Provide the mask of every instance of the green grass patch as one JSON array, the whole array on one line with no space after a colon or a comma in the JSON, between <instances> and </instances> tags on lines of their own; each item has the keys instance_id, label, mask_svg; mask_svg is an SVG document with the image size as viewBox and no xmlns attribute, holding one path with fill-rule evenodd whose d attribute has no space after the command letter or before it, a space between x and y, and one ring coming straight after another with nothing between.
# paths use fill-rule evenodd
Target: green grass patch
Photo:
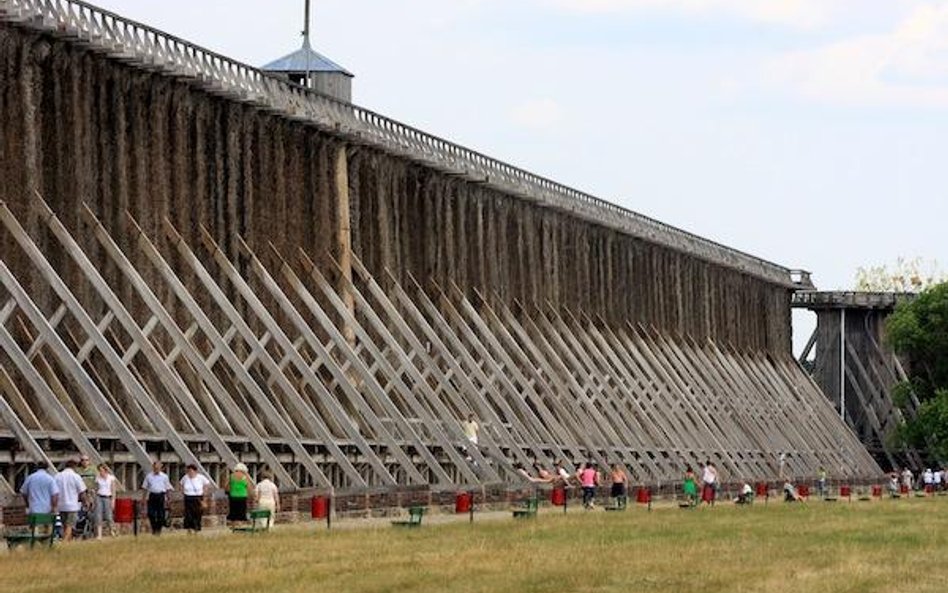
<instances>
[{"instance_id":1,"label":"green grass patch","mask_svg":"<svg viewBox=\"0 0 948 593\"><path fill-rule=\"evenodd\" d=\"M686 511L663 506L650 513L636 506L623 513L573 511L567 516L543 510L536 520L495 519L431 524L410 531L383 526L328 531L313 524L282 526L273 533L253 537L223 533L192 538L180 533L58 546L51 551L18 551L0 555L0 591L25 593L133 591L137 593L378 592L398 591L455 592L721 592L944 591L948 578L948 501L940 499L797 505L771 504L740 508L729 505Z\"/></svg>"}]
</instances>

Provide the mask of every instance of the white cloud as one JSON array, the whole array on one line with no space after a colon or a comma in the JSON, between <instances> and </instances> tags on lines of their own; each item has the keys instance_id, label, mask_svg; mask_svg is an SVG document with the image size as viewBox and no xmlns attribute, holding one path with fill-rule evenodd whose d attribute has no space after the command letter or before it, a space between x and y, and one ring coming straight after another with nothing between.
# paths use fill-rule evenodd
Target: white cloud
<instances>
[{"instance_id":1,"label":"white cloud","mask_svg":"<svg viewBox=\"0 0 948 593\"><path fill-rule=\"evenodd\" d=\"M834 0L554 0L555 4L564 9L577 12L590 13L653 12L671 12L694 17L725 15L761 22L785 25L797 28L811 28L824 24L834 11Z\"/></svg>"},{"instance_id":2,"label":"white cloud","mask_svg":"<svg viewBox=\"0 0 948 593\"><path fill-rule=\"evenodd\" d=\"M812 50L786 53L768 63L765 79L775 87L810 99L844 104L948 107L948 1L935 5L923 5L915 8L889 33L857 36Z\"/></svg>"},{"instance_id":3,"label":"white cloud","mask_svg":"<svg viewBox=\"0 0 948 593\"><path fill-rule=\"evenodd\" d=\"M542 98L525 101L510 112L511 121L518 126L535 129L548 129L561 122L564 117L564 111L560 104L551 98Z\"/></svg>"}]
</instances>

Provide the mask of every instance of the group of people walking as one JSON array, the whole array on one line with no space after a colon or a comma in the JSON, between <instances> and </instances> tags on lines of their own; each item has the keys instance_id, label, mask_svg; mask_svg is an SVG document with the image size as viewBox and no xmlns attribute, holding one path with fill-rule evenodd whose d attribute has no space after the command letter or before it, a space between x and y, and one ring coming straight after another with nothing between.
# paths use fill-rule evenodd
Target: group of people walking
<instances>
[{"instance_id":1,"label":"group of people walking","mask_svg":"<svg viewBox=\"0 0 948 593\"><path fill-rule=\"evenodd\" d=\"M58 514L62 527L62 540L72 540L79 521L91 523L96 539L101 539L106 528L114 536L116 495L123 487L105 462L93 467L88 456L84 456L66 461L60 471L54 473L51 467L37 466L25 479L19 491L27 506L28 514ZM250 501L254 502L257 509L270 511L273 518L280 509L279 491L269 471L261 472L260 481L255 483L244 463L236 463L221 487L228 497L228 522L246 522ZM152 534L158 536L168 524L171 498L176 489L160 461L155 461L141 484L142 497ZM183 527L193 533L201 530L204 515L215 487L212 481L200 472L196 465L190 463L177 483L183 497L184 515Z\"/></svg>"},{"instance_id":2,"label":"group of people walking","mask_svg":"<svg viewBox=\"0 0 948 593\"><path fill-rule=\"evenodd\" d=\"M573 475L564 468L561 460L555 460L552 471L548 470L538 462L534 462L533 469L537 475L531 474L521 463L514 463L516 472L532 483L549 483L555 486L568 487L575 483L582 487L584 508L590 509L595 508L596 489L603 484L603 477L594 461L586 461ZM686 466L682 481L683 494L690 505L697 505L700 501L712 505L717 497L720 481L718 471L713 462L708 459L701 468L700 482L691 465ZM613 464L609 471L610 498L617 500L627 498L629 477L620 464Z\"/></svg>"},{"instance_id":3,"label":"group of people walking","mask_svg":"<svg viewBox=\"0 0 948 593\"><path fill-rule=\"evenodd\" d=\"M88 456L83 455L78 459L69 459L55 476L44 467L38 467L27 476L20 489L30 514L58 514L62 527L62 536L65 541L71 540L78 524L90 525L97 539L101 539L106 528L114 534L114 518L115 496L121 487L107 464L92 465Z\"/></svg>"},{"instance_id":4,"label":"group of people walking","mask_svg":"<svg viewBox=\"0 0 948 593\"><path fill-rule=\"evenodd\" d=\"M932 469L928 468L914 472L906 466L901 472L895 470L889 474L889 480L888 489L893 493L904 491L922 490L936 492L948 490L948 467Z\"/></svg>"}]
</instances>

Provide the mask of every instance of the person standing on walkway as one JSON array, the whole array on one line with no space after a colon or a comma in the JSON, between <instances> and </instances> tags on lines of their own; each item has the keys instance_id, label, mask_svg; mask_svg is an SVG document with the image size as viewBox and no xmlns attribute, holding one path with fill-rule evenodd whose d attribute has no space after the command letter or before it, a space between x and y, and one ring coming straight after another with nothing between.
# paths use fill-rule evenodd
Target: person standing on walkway
<instances>
[{"instance_id":1,"label":"person standing on walkway","mask_svg":"<svg viewBox=\"0 0 948 593\"><path fill-rule=\"evenodd\" d=\"M99 474L90 460L88 455L83 454L79 456L79 466L75 471L86 485L86 490L90 495L95 494L95 479ZM87 504L91 507L95 501L89 500Z\"/></svg>"},{"instance_id":2,"label":"person standing on walkway","mask_svg":"<svg viewBox=\"0 0 948 593\"><path fill-rule=\"evenodd\" d=\"M556 459L554 463L555 484L560 485L567 489L570 485L571 474L563 466L563 461L560 459Z\"/></svg>"},{"instance_id":3,"label":"person standing on walkway","mask_svg":"<svg viewBox=\"0 0 948 593\"><path fill-rule=\"evenodd\" d=\"M253 493L254 485L248 473L248 469L246 465L242 463L237 463L234 468L229 478L225 488L229 501L229 509L227 517L227 522L243 522L247 521L247 503L249 498Z\"/></svg>"},{"instance_id":4,"label":"person standing on walkway","mask_svg":"<svg viewBox=\"0 0 948 593\"><path fill-rule=\"evenodd\" d=\"M610 474L611 486L610 496L614 499L617 506L621 506L627 497L627 487L628 477L626 473L619 464L613 464Z\"/></svg>"},{"instance_id":5,"label":"person standing on walkway","mask_svg":"<svg viewBox=\"0 0 948 593\"><path fill-rule=\"evenodd\" d=\"M583 489L583 506L588 510L594 509L594 504L596 489L600 482L599 472L597 471L593 462L590 461L585 463L583 469L578 472L577 477Z\"/></svg>"},{"instance_id":6,"label":"person standing on walkway","mask_svg":"<svg viewBox=\"0 0 948 593\"><path fill-rule=\"evenodd\" d=\"M818 469L818 485L819 495L821 498L825 498L827 490L826 491L827 477L827 473L824 467L820 466Z\"/></svg>"},{"instance_id":7,"label":"person standing on walkway","mask_svg":"<svg viewBox=\"0 0 948 593\"><path fill-rule=\"evenodd\" d=\"M102 539L104 525L108 523L110 536L115 536L114 515L115 495L119 486L118 482L107 464L102 463L97 466L98 473L95 479L96 487L95 491L96 495L94 511L97 539Z\"/></svg>"},{"instance_id":8,"label":"person standing on walkway","mask_svg":"<svg viewBox=\"0 0 948 593\"><path fill-rule=\"evenodd\" d=\"M205 498L211 486L211 481L205 476L199 473L196 464L187 464L185 475L180 479L180 484L184 498L184 527L190 533L201 532L203 514L205 507Z\"/></svg>"},{"instance_id":9,"label":"person standing on walkway","mask_svg":"<svg viewBox=\"0 0 948 593\"><path fill-rule=\"evenodd\" d=\"M144 491L143 500L146 504L147 514L153 536L159 536L165 524L167 519L166 511L169 493L174 490L169 478L163 470L161 461L155 461L152 466L152 470L144 479L142 486Z\"/></svg>"},{"instance_id":10,"label":"person standing on walkway","mask_svg":"<svg viewBox=\"0 0 948 593\"><path fill-rule=\"evenodd\" d=\"M262 479L256 486L254 492L255 492L256 508L259 510L266 510L270 511L271 518L270 522L271 528L275 521L276 515L280 509L280 505L279 490L273 481L273 477L271 471L266 471L262 473Z\"/></svg>"},{"instance_id":11,"label":"person standing on walkway","mask_svg":"<svg viewBox=\"0 0 948 593\"><path fill-rule=\"evenodd\" d=\"M27 506L28 515L50 514L55 512L58 505L60 491L57 483L44 464L37 464L34 471L27 476L19 491Z\"/></svg>"},{"instance_id":12,"label":"person standing on walkway","mask_svg":"<svg viewBox=\"0 0 948 593\"><path fill-rule=\"evenodd\" d=\"M75 470L77 463L74 459L69 459L66 463L64 469L55 476L55 480L60 493L58 504L58 511L63 527L63 542L71 541L74 528L77 522L79 512L83 507L87 490L84 480Z\"/></svg>"},{"instance_id":13,"label":"person standing on walkway","mask_svg":"<svg viewBox=\"0 0 948 593\"><path fill-rule=\"evenodd\" d=\"M683 493L691 506L696 506L698 502L698 492L696 476L691 465L687 465L683 480Z\"/></svg>"},{"instance_id":14,"label":"person standing on walkway","mask_svg":"<svg viewBox=\"0 0 948 593\"><path fill-rule=\"evenodd\" d=\"M702 471L702 482L703 486L702 493L702 501L707 503L713 506L715 500L718 483L718 473L713 463L707 459Z\"/></svg>"},{"instance_id":15,"label":"person standing on walkway","mask_svg":"<svg viewBox=\"0 0 948 593\"><path fill-rule=\"evenodd\" d=\"M901 474L902 483L903 489L907 492L911 492L913 486L913 482L914 476L912 471L906 466L903 470Z\"/></svg>"}]
</instances>

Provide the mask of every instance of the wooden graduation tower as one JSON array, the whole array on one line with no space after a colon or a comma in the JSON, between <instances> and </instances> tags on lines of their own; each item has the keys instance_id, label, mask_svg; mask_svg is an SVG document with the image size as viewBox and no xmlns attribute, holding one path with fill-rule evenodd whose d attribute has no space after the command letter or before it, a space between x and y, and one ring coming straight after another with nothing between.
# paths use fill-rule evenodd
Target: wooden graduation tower
<instances>
[{"instance_id":1,"label":"wooden graduation tower","mask_svg":"<svg viewBox=\"0 0 948 593\"><path fill-rule=\"evenodd\" d=\"M120 477L133 485L153 457L162 458L174 474L191 461L213 477L240 459L255 472L268 465L284 488L383 489L409 485L440 490L520 483L513 462L620 463L641 483L676 482L685 464L713 458L731 480L775 477L780 453L788 453L786 473L810 477L821 464L841 479L876 476L880 469L790 353L790 298L797 288L788 269L686 232L348 103L76 0L0 0L0 490L10 491L23 477L24 461L60 461L79 452L115 463ZM466 440L459 422L473 413L482 426L478 448Z\"/></svg>"}]
</instances>

